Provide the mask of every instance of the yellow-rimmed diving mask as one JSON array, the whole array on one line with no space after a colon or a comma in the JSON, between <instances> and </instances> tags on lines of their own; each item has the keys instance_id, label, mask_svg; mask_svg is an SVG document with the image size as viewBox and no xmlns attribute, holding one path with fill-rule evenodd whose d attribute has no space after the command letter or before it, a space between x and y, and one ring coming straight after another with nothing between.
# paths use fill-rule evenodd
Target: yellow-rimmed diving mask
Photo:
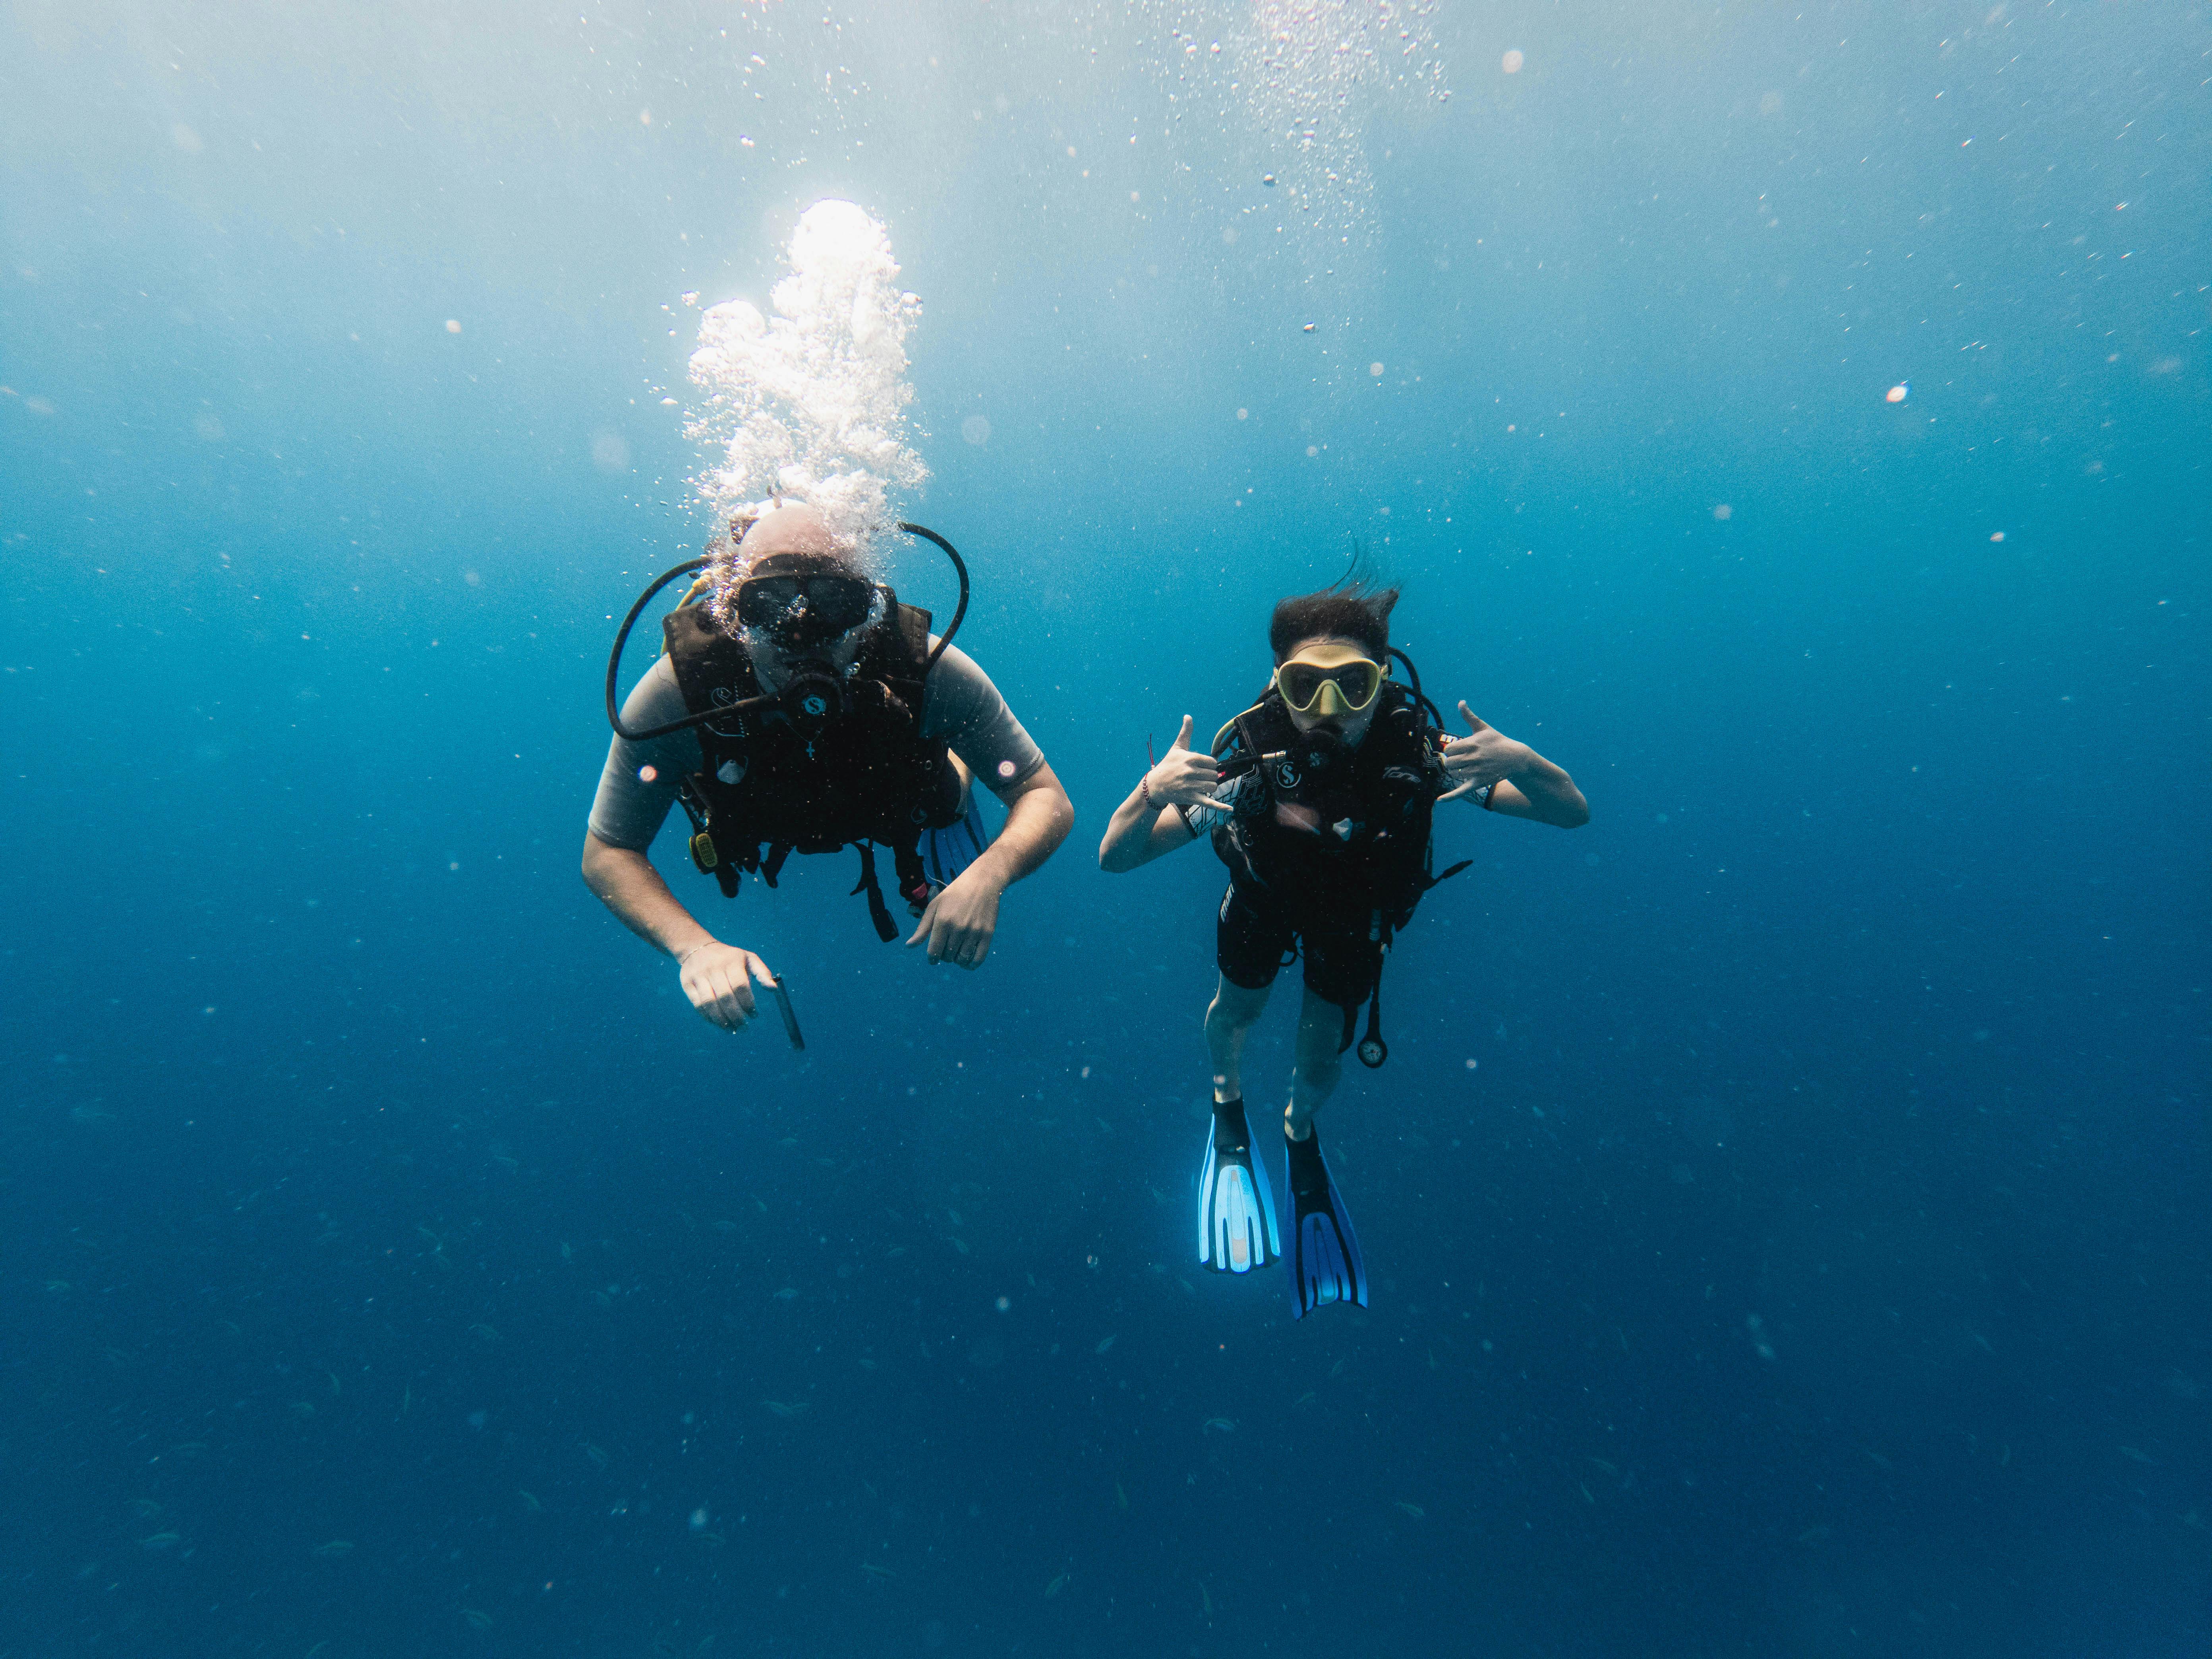
<instances>
[{"instance_id":1,"label":"yellow-rimmed diving mask","mask_svg":"<svg viewBox=\"0 0 2212 1659\"><path fill-rule=\"evenodd\" d=\"M1387 668L1346 645L1328 644L1304 649L1279 666L1274 676L1274 687L1289 708L1300 714L1312 713L1325 718L1363 712L1373 702L1387 674Z\"/></svg>"}]
</instances>

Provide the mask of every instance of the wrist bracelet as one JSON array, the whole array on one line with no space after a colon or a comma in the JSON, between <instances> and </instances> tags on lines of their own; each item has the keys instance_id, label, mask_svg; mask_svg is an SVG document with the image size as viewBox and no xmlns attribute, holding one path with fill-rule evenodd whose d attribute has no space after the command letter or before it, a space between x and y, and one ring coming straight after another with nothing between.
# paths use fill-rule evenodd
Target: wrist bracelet
<instances>
[{"instance_id":1,"label":"wrist bracelet","mask_svg":"<svg viewBox=\"0 0 2212 1659\"><path fill-rule=\"evenodd\" d=\"M1156 810L1149 793L1149 771L1140 777L1139 793L1147 810Z\"/></svg>"},{"instance_id":2,"label":"wrist bracelet","mask_svg":"<svg viewBox=\"0 0 2212 1659\"><path fill-rule=\"evenodd\" d=\"M677 957L679 973L686 966L690 957L715 942L710 939L691 947Z\"/></svg>"}]
</instances>

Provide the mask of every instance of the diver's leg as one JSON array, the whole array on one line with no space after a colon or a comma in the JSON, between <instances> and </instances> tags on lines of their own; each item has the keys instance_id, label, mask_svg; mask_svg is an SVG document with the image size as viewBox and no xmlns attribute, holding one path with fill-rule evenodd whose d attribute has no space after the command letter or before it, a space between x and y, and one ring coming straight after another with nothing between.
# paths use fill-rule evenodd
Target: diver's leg
<instances>
[{"instance_id":1,"label":"diver's leg","mask_svg":"<svg viewBox=\"0 0 2212 1659\"><path fill-rule=\"evenodd\" d=\"M1241 1099L1241 1057L1249 1032L1262 1014L1269 997L1269 986L1249 988L1233 983L1224 975L1218 975L1216 993L1206 1013L1205 1029L1212 1065L1213 1097L1216 1104Z\"/></svg>"},{"instance_id":2,"label":"diver's leg","mask_svg":"<svg viewBox=\"0 0 2212 1659\"><path fill-rule=\"evenodd\" d=\"M1310 985L1305 987L1296 1041L1295 1062L1285 1120L1286 1133L1291 1139L1303 1141L1311 1134L1313 1116L1334 1093L1342 1073L1340 1045L1345 1024L1345 1008L1320 996Z\"/></svg>"},{"instance_id":3,"label":"diver's leg","mask_svg":"<svg viewBox=\"0 0 2212 1659\"><path fill-rule=\"evenodd\" d=\"M1217 916L1217 989L1204 1021L1212 1072L1213 1100L1217 1105L1242 1100L1241 1058L1247 1036L1265 1009L1271 988L1293 940L1289 927L1245 894L1233 880L1225 890Z\"/></svg>"}]
</instances>

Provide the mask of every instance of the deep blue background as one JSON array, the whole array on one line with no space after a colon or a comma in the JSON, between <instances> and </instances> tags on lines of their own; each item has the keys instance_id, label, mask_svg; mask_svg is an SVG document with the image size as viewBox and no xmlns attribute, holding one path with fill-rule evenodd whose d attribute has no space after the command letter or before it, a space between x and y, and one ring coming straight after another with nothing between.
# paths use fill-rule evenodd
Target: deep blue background
<instances>
[{"instance_id":1,"label":"deep blue background","mask_svg":"<svg viewBox=\"0 0 2212 1659\"><path fill-rule=\"evenodd\" d=\"M0 1653L1403 1652L2197 1655L2212 1651L2204 855L2210 28L2198 7L1976 4L1808 9L1512 6L1435 21L1455 99L1363 103L1349 240L1291 228L1258 175L1297 164L1250 119L1169 102L1171 27L1231 27L1202 8L586 9L18 7L0 26L0 653L9 888L0 957ZM679 894L788 974L814 1046L714 1034L575 879L611 613L700 539L678 416L693 290L764 300L796 212L833 193L883 216L927 315L912 343L930 522L968 553L978 597L963 636L1047 749L1081 817L1067 849L1009 899L992 962L971 978L874 945L840 860L726 908L663 848ZM1429 902L1389 972L1390 1066L1347 1079L1328 1135L1377 1283L1374 1309L1291 1322L1282 1281L1224 1283L1188 1261L1217 867L1201 852L1113 881L1091 859L1104 817L1186 710L1209 731L1261 683L1267 604L1336 574L1356 538L1408 589L1398 628L1431 684L1571 769L1597 817L1572 836L1461 811L1439 848L1476 866ZM1249 1069L1255 1097L1280 1090L1289 1020L1278 1010ZM943 570L905 557L902 591L948 611Z\"/></svg>"}]
</instances>

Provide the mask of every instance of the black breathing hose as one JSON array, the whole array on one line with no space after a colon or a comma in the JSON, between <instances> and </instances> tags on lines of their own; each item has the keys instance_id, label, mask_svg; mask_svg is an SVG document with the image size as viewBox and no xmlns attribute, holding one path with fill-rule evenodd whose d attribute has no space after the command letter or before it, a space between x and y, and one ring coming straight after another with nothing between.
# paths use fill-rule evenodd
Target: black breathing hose
<instances>
[{"instance_id":1,"label":"black breathing hose","mask_svg":"<svg viewBox=\"0 0 2212 1659\"><path fill-rule=\"evenodd\" d=\"M667 571L647 586L630 608L618 630L609 659L605 690L606 712L611 728L619 738L633 743L647 740L720 717L731 711L718 709L660 726L633 731L622 724L617 693L620 660L629 635L646 605L658 592L678 577L700 570L711 561L703 556L684 562Z\"/></svg>"},{"instance_id":2,"label":"black breathing hose","mask_svg":"<svg viewBox=\"0 0 2212 1659\"><path fill-rule=\"evenodd\" d=\"M1437 705L1425 695L1418 670L1408 655L1400 648L1389 647L1388 655L1404 665L1407 673L1418 709L1425 709L1430 716L1432 724L1441 730L1443 725L1443 716Z\"/></svg>"},{"instance_id":3,"label":"black breathing hose","mask_svg":"<svg viewBox=\"0 0 2212 1659\"><path fill-rule=\"evenodd\" d=\"M925 538L939 547L953 563L959 580L959 599L951 622L940 636L939 643L927 659L924 671L925 681L929 671L934 667L962 624L969 600L969 576L963 560L951 543L937 532L911 522L899 521L896 527L902 532Z\"/></svg>"}]
</instances>

